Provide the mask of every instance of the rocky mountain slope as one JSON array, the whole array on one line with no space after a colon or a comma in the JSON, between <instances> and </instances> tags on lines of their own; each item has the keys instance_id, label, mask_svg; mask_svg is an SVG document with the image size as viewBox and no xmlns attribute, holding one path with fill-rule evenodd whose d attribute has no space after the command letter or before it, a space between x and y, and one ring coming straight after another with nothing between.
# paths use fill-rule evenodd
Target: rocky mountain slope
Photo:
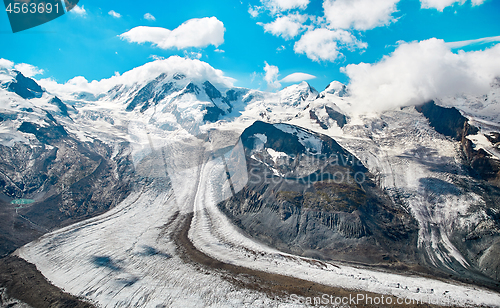
<instances>
[{"instance_id":1,"label":"rocky mountain slope","mask_svg":"<svg viewBox=\"0 0 500 308\"><path fill-rule=\"evenodd\" d=\"M233 197L219 204L221 210L234 220L248 234L270 245L291 253L323 259L343 260L367 263L393 263L402 262L413 265L416 263L417 226L412 216L396 205L374 184L368 171L356 157L344 149L334 139L298 127L286 124L268 124L258 121L243 132L241 137L245 150L248 172L250 176L247 185Z\"/></svg>"},{"instance_id":2,"label":"rocky mountain slope","mask_svg":"<svg viewBox=\"0 0 500 308\"><path fill-rule=\"evenodd\" d=\"M72 117L76 116L78 111L68 106L55 96L46 93L32 79L24 77L20 72L11 71L12 80L2 83L0 162L0 191L1 213L3 220L0 236L1 241L0 254L5 255L46 232L104 212L118 204L127 195L132 183L132 174L128 157L130 152L126 142L111 144L107 144L97 139L84 141L68 131L78 128Z\"/></svg>"}]
</instances>

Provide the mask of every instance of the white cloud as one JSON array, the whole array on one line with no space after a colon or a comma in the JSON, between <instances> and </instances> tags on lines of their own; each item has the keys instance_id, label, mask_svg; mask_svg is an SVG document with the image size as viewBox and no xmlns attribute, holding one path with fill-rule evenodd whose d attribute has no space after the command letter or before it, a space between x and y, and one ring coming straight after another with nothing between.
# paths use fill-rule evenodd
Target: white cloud
<instances>
[{"instance_id":1,"label":"white cloud","mask_svg":"<svg viewBox=\"0 0 500 308\"><path fill-rule=\"evenodd\" d=\"M250 6L248 10L248 13L254 18L256 18L261 12L263 7L261 6L253 6L255 7Z\"/></svg>"},{"instance_id":2,"label":"white cloud","mask_svg":"<svg viewBox=\"0 0 500 308\"><path fill-rule=\"evenodd\" d=\"M75 5L72 10L69 11L73 14L75 14L83 17L87 15L87 11L85 9L83 5L81 7L77 5Z\"/></svg>"},{"instance_id":3,"label":"white cloud","mask_svg":"<svg viewBox=\"0 0 500 308\"><path fill-rule=\"evenodd\" d=\"M151 55L148 57L154 60L164 60L165 58L161 56L155 55Z\"/></svg>"},{"instance_id":4,"label":"white cloud","mask_svg":"<svg viewBox=\"0 0 500 308\"><path fill-rule=\"evenodd\" d=\"M306 9L310 1L306 0L261 0L262 6L250 6L249 13L256 18L261 12L267 10L276 17L272 22L267 23L257 22L263 27L264 31L287 40L295 39L305 31L301 38L294 45L294 51L299 54L304 54L314 61L333 61L343 56L341 49L355 50L367 48L367 44L357 39L352 30L362 31L372 29L376 27L388 25L397 20L392 16L397 10L397 3L401 0L323 0L324 16L300 14L297 10ZM280 47L277 52L285 49ZM289 10L296 10L286 14Z\"/></svg>"},{"instance_id":5,"label":"white cloud","mask_svg":"<svg viewBox=\"0 0 500 308\"><path fill-rule=\"evenodd\" d=\"M224 33L225 31L224 24L215 17L205 18L197 19L197 18L188 20L175 29L171 30L159 27L152 27L142 26L136 27L127 32L120 35L121 38L130 42L141 43L149 42L163 49L169 49L173 48L182 49L190 47L205 47L213 44L216 48L224 42Z\"/></svg>"},{"instance_id":6,"label":"white cloud","mask_svg":"<svg viewBox=\"0 0 500 308\"><path fill-rule=\"evenodd\" d=\"M454 42L447 42L446 45L450 48L461 48L467 46L485 44L495 42L500 42L500 36L497 36L493 37L489 37L471 40L460 41Z\"/></svg>"},{"instance_id":7,"label":"white cloud","mask_svg":"<svg viewBox=\"0 0 500 308\"><path fill-rule=\"evenodd\" d=\"M452 6L456 4L462 5L468 1L466 0L420 0L422 8L427 9L433 8L439 11L443 11L446 7ZM471 0L471 5L473 6L477 6L482 4L487 0Z\"/></svg>"},{"instance_id":8,"label":"white cloud","mask_svg":"<svg viewBox=\"0 0 500 308\"><path fill-rule=\"evenodd\" d=\"M306 9L309 3L309 0L261 0L261 2L266 9L270 10L272 14L277 14L275 13L283 12L294 9Z\"/></svg>"},{"instance_id":9,"label":"white cloud","mask_svg":"<svg viewBox=\"0 0 500 308\"><path fill-rule=\"evenodd\" d=\"M152 21L156 21L156 19L152 14L148 13L144 14L144 19Z\"/></svg>"},{"instance_id":10,"label":"white cloud","mask_svg":"<svg viewBox=\"0 0 500 308\"><path fill-rule=\"evenodd\" d=\"M297 53L304 54L313 61L334 61L343 54L339 53L339 49L346 48L350 50L367 48L367 44L358 40L350 33L344 30L330 30L321 28L306 32L294 46L294 51Z\"/></svg>"},{"instance_id":11,"label":"white cloud","mask_svg":"<svg viewBox=\"0 0 500 308\"><path fill-rule=\"evenodd\" d=\"M288 75L280 81L283 82L299 82L307 80L315 79L316 77L316 76L309 74L298 72L296 72Z\"/></svg>"},{"instance_id":12,"label":"white cloud","mask_svg":"<svg viewBox=\"0 0 500 308\"><path fill-rule=\"evenodd\" d=\"M0 58L0 69L11 69L13 67L14 63L14 62L11 61L3 58Z\"/></svg>"},{"instance_id":13,"label":"white cloud","mask_svg":"<svg viewBox=\"0 0 500 308\"><path fill-rule=\"evenodd\" d=\"M110 10L108 13L109 15L115 18L121 18L122 16L122 15L118 13L113 10Z\"/></svg>"},{"instance_id":14,"label":"white cloud","mask_svg":"<svg viewBox=\"0 0 500 308\"><path fill-rule=\"evenodd\" d=\"M0 69L14 69L20 72L25 76L28 77L32 77L38 75L42 75L45 71L42 69L37 68L37 67L30 64L24 63L15 64L11 61L3 58L0 58Z\"/></svg>"},{"instance_id":15,"label":"white cloud","mask_svg":"<svg viewBox=\"0 0 500 308\"><path fill-rule=\"evenodd\" d=\"M421 7L425 9L434 8L438 10L439 11L443 11L443 9L456 3L458 3L461 5L465 3L465 0L421 0Z\"/></svg>"},{"instance_id":16,"label":"white cloud","mask_svg":"<svg viewBox=\"0 0 500 308\"><path fill-rule=\"evenodd\" d=\"M273 22L267 24L259 23L258 24L264 27L265 32L269 32L276 36L282 36L286 40L292 39L298 35L304 28L304 23L308 18L307 16L296 13L276 18Z\"/></svg>"},{"instance_id":17,"label":"white cloud","mask_svg":"<svg viewBox=\"0 0 500 308\"><path fill-rule=\"evenodd\" d=\"M120 75L115 75L107 79L103 79L99 81L94 80L90 82L81 76L76 77L63 84L59 84L55 81L51 79L43 79L39 80L39 84L50 92L57 94L69 94L83 91L98 94L106 92L117 85L122 85L131 86L136 83L144 83L152 80L162 73L173 75L174 73L181 72L189 78L196 82L198 81L202 82L208 80L218 88L233 87L235 79L225 76L222 70L215 69L205 62L195 59L184 58L177 56L172 56L166 59L160 57L156 60L135 68Z\"/></svg>"},{"instance_id":18,"label":"white cloud","mask_svg":"<svg viewBox=\"0 0 500 308\"><path fill-rule=\"evenodd\" d=\"M432 99L466 93L478 95L486 94L493 79L500 75L500 44L484 51L464 52L453 53L443 40L434 39L400 45L391 55L383 58L380 62L373 64L362 63L349 65L343 69L350 79L349 88L358 113L375 109L382 110L423 103Z\"/></svg>"},{"instance_id":19,"label":"white cloud","mask_svg":"<svg viewBox=\"0 0 500 308\"><path fill-rule=\"evenodd\" d=\"M277 89L281 87L281 85L278 80L279 72L279 70L277 66L269 65L266 61L264 69L265 73L264 79L266 82L269 88L273 89Z\"/></svg>"},{"instance_id":20,"label":"white cloud","mask_svg":"<svg viewBox=\"0 0 500 308\"><path fill-rule=\"evenodd\" d=\"M475 6L483 4L486 0L471 0L472 6Z\"/></svg>"},{"instance_id":21,"label":"white cloud","mask_svg":"<svg viewBox=\"0 0 500 308\"><path fill-rule=\"evenodd\" d=\"M396 5L401 0L325 0L323 3L324 13L330 28L335 29L348 29L352 28L358 30L367 30L387 25L396 20L392 15L396 10Z\"/></svg>"},{"instance_id":22,"label":"white cloud","mask_svg":"<svg viewBox=\"0 0 500 308\"><path fill-rule=\"evenodd\" d=\"M217 49L216 49L213 51L220 53L225 53L225 50Z\"/></svg>"},{"instance_id":23,"label":"white cloud","mask_svg":"<svg viewBox=\"0 0 500 308\"><path fill-rule=\"evenodd\" d=\"M36 75L40 75L44 73L44 71L43 69L39 69L36 67L32 65L24 63L20 63L15 65L14 68L19 71L25 76L28 77L32 77Z\"/></svg>"},{"instance_id":24,"label":"white cloud","mask_svg":"<svg viewBox=\"0 0 500 308\"><path fill-rule=\"evenodd\" d=\"M189 52L185 50L184 51L184 56L185 58L196 59L201 59L202 55L202 53L198 52Z\"/></svg>"}]
</instances>

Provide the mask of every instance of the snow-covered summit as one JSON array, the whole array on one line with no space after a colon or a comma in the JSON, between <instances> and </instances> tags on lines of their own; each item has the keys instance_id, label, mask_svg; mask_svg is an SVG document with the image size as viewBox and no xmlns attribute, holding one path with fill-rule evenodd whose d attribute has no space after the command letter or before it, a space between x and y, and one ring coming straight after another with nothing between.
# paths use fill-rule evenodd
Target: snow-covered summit
<instances>
[{"instance_id":1,"label":"snow-covered summit","mask_svg":"<svg viewBox=\"0 0 500 308\"><path fill-rule=\"evenodd\" d=\"M347 87L347 86L342 83L338 81L332 81L325 89L325 90L321 92L320 96L325 97L326 94L332 94L337 96L340 97L348 96L349 94Z\"/></svg>"},{"instance_id":2,"label":"snow-covered summit","mask_svg":"<svg viewBox=\"0 0 500 308\"><path fill-rule=\"evenodd\" d=\"M305 81L300 82L302 83L289 86L279 91L280 102L284 105L294 107L304 106L304 105L318 97L318 92Z\"/></svg>"},{"instance_id":3,"label":"snow-covered summit","mask_svg":"<svg viewBox=\"0 0 500 308\"><path fill-rule=\"evenodd\" d=\"M184 77L194 82L203 82L209 80L216 87L220 89L225 89L233 87L234 79L224 76L223 72L212 67L208 63L198 60L188 59L176 56L173 56L166 59L160 59L153 61L132 69L121 74L117 73L113 76L107 79L88 81L84 76L78 76L73 78L64 84L60 84L52 79L41 79L38 83L50 92L55 94L64 99L70 99L83 92L98 96L108 92L116 87L131 88L141 88L162 75L173 77L178 77L177 81L181 81Z\"/></svg>"}]
</instances>

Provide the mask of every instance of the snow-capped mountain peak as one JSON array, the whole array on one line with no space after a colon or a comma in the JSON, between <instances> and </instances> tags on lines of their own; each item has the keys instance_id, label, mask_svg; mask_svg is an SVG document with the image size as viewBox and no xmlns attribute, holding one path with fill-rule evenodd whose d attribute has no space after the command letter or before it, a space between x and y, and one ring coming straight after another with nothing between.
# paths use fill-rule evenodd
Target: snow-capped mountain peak
<instances>
[{"instance_id":1,"label":"snow-capped mountain peak","mask_svg":"<svg viewBox=\"0 0 500 308\"><path fill-rule=\"evenodd\" d=\"M295 107L301 106L317 98L319 93L305 81L300 82L302 83L289 86L281 90L279 93L281 103L288 106Z\"/></svg>"},{"instance_id":2,"label":"snow-capped mountain peak","mask_svg":"<svg viewBox=\"0 0 500 308\"><path fill-rule=\"evenodd\" d=\"M332 81L320 94L321 97L325 97L326 94L332 94L341 97L349 96L349 92L346 85L337 81Z\"/></svg>"},{"instance_id":3,"label":"snow-capped mountain peak","mask_svg":"<svg viewBox=\"0 0 500 308\"><path fill-rule=\"evenodd\" d=\"M2 88L7 88L9 91L14 92L23 98L28 99L34 98L38 98L42 97L43 93L45 92L32 78L26 77L20 72L16 70L2 70L0 73L1 77L0 80L0 84Z\"/></svg>"}]
</instances>

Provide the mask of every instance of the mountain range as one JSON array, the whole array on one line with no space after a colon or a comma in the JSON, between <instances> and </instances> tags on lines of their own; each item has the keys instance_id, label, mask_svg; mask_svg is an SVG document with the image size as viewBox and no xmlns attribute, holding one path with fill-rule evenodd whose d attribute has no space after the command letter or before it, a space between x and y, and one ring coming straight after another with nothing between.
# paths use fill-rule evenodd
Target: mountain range
<instances>
[{"instance_id":1,"label":"mountain range","mask_svg":"<svg viewBox=\"0 0 500 308\"><path fill-rule=\"evenodd\" d=\"M216 72L171 66L168 60L157 60L115 78L79 87L25 77L20 71L0 69L0 235L0 253L6 261L15 256L33 264L56 287L99 306L179 306L184 295L192 306L228 304L231 297L223 292L244 292L250 306L260 300L270 305L280 301L269 294L289 294L283 286L271 291L260 290L233 272L252 269L251 277L272 273L334 287L414 298L427 302L437 299L456 305L496 305L500 296L500 187L500 79L492 80L490 93L481 97L466 95L436 99L416 105L379 112L353 113L349 87L334 80L320 93L305 81L274 93L235 87ZM201 256L235 267L225 272L200 261ZM6 288L8 296L37 307L36 300ZM403 278L409 274L424 277L422 281ZM399 282L388 283L386 273ZM345 277L326 281L320 277Z\"/></svg>"}]
</instances>

